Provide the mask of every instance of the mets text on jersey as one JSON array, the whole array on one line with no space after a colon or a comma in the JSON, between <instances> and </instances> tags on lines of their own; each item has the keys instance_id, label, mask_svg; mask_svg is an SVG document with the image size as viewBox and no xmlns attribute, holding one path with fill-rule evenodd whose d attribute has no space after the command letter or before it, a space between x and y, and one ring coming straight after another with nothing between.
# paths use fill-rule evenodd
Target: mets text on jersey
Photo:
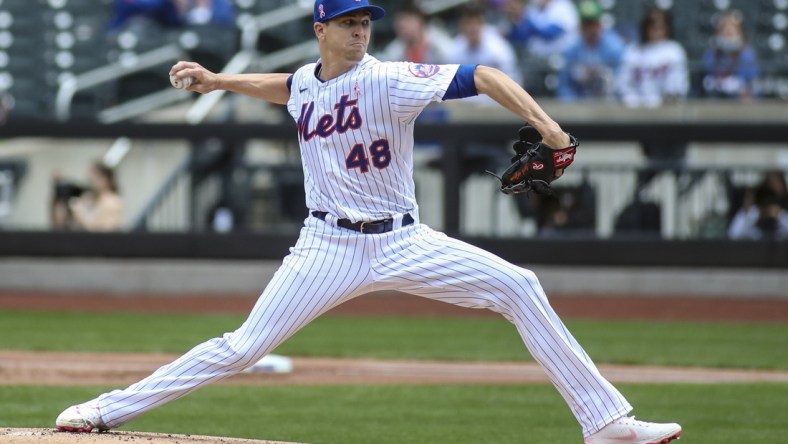
<instances>
[{"instance_id":1,"label":"mets text on jersey","mask_svg":"<svg viewBox=\"0 0 788 444\"><path fill-rule=\"evenodd\" d=\"M358 99L349 100L349 95L343 95L340 100L334 107L336 115L326 114L320 117L317 121L317 125L313 130L309 130L310 123L315 106L315 102L303 103L300 116L297 122L300 137L302 141L309 141L315 136L326 138L332 135L335 131L341 134L349 130L355 130L360 128L362 124L362 120L358 106ZM347 108L351 108L346 118Z\"/></svg>"}]
</instances>

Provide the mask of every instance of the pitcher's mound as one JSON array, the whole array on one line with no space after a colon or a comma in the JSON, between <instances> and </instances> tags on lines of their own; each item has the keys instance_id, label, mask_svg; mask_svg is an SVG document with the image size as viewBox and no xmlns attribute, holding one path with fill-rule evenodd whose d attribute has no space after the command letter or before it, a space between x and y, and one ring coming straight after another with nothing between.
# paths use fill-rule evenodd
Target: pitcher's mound
<instances>
[{"instance_id":1,"label":"pitcher's mound","mask_svg":"<svg viewBox=\"0 0 788 444\"><path fill-rule=\"evenodd\" d=\"M138 442L148 444L190 444L194 443L205 444L211 443L222 444L296 444L290 443L246 439L202 436L167 434L124 431L115 431L104 433L70 433L58 432L52 429L24 429L2 428L0 432L0 442L16 444L42 443L47 444L76 444L131 443Z\"/></svg>"}]
</instances>

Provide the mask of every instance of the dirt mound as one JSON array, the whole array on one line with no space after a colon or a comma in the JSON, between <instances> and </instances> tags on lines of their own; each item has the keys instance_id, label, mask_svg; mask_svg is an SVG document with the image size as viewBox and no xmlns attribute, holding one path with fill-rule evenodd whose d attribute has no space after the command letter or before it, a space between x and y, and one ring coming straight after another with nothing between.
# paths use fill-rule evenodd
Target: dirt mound
<instances>
[{"instance_id":1,"label":"dirt mound","mask_svg":"<svg viewBox=\"0 0 788 444\"><path fill-rule=\"evenodd\" d=\"M150 444L185 444L200 443L231 444L289 444L280 442L218 437L187 435L163 434L127 431L102 433L76 434L58 432L52 429L22 429L6 428L0 430L0 441L4 443L17 444L39 443L48 444L91 444L116 443L120 442L127 443L142 442Z\"/></svg>"},{"instance_id":2,"label":"dirt mound","mask_svg":"<svg viewBox=\"0 0 788 444\"><path fill-rule=\"evenodd\" d=\"M788 300L680 297L676 296L667 297L658 295L630 297L626 296L604 297L597 295L554 295L549 298L551 304L561 317L584 319L622 319L735 321L788 323ZM140 295L119 296L106 294L41 293L0 291L0 309L64 311L84 311L87 306L91 312L211 313L225 313L248 314L256 302L257 296L219 295L172 295L168 296ZM500 315L488 310L471 310L436 301L395 292L377 292L376 296L368 295L351 300L331 310L328 315L357 316L375 316L490 317L498 319Z\"/></svg>"},{"instance_id":3,"label":"dirt mound","mask_svg":"<svg viewBox=\"0 0 788 444\"><path fill-rule=\"evenodd\" d=\"M318 358L293 357L293 373L281 374L257 373L236 375L219 383L232 384L271 385L386 384L540 384L549 382L542 368L533 362L459 362ZM172 362L178 355L157 354L44 352L0 350L0 386L25 384L40 385L109 385L124 386L146 377L160 366ZM615 365L601 364L600 369L612 382L641 383L709 383L736 382L788 382L788 371L770 371Z\"/></svg>"}]
</instances>

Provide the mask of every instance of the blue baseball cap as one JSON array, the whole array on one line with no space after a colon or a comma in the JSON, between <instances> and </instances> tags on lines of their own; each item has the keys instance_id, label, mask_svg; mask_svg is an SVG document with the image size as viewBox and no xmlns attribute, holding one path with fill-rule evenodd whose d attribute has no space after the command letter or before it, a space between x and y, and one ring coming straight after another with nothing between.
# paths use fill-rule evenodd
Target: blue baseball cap
<instances>
[{"instance_id":1,"label":"blue baseball cap","mask_svg":"<svg viewBox=\"0 0 788 444\"><path fill-rule=\"evenodd\" d=\"M371 15L371 20L377 20L381 18L385 15L385 10L381 7L369 4L368 0L316 0L314 6L314 21L323 23L343 14L362 9L367 10Z\"/></svg>"}]
</instances>

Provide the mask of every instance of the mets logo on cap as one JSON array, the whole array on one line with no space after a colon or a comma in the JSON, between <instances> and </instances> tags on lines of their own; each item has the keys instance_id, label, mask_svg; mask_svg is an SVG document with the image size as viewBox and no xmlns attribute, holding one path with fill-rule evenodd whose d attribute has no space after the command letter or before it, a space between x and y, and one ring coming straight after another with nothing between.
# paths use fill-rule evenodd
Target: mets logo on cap
<instances>
[{"instance_id":1,"label":"mets logo on cap","mask_svg":"<svg viewBox=\"0 0 788 444\"><path fill-rule=\"evenodd\" d=\"M316 0L314 7L314 21L323 23L339 16L359 10L365 10L369 12L373 21L382 18L385 14L385 10L381 7L369 4L368 0Z\"/></svg>"}]
</instances>

